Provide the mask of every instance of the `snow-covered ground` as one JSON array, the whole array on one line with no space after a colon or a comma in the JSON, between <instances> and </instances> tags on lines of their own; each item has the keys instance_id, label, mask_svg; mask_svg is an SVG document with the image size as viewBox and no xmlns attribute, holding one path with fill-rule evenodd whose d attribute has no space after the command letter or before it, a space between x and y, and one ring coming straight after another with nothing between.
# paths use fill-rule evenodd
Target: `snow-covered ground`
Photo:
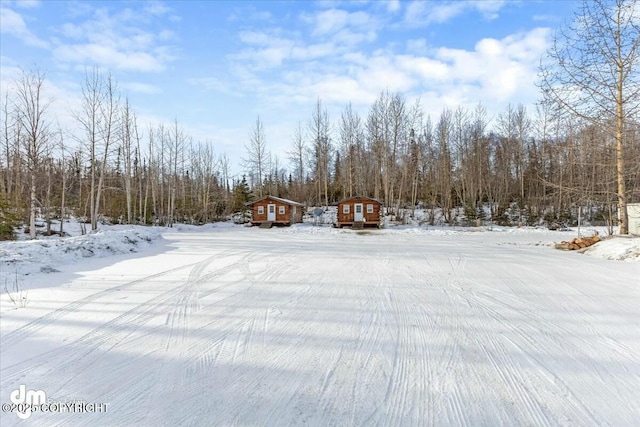
<instances>
[{"instance_id":1,"label":"snow-covered ground","mask_svg":"<svg viewBox=\"0 0 640 427\"><path fill-rule=\"evenodd\" d=\"M107 406L107 412L33 413L24 421L14 413L1 413L1 426L22 425L569 425L635 425L640 416L640 238L610 238L581 253L555 250L554 243L576 237L576 233L529 228L443 228L409 227L357 231L305 224L268 230L224 224L203 227L180 226L173 230L120 226L95 235L0 243L0 272L10 285L0 301L0 402L9 404L13 390L42 390L52 402L78 400ZM586 236L596 230L582 229Z\"/></svg>"}]
</instances>

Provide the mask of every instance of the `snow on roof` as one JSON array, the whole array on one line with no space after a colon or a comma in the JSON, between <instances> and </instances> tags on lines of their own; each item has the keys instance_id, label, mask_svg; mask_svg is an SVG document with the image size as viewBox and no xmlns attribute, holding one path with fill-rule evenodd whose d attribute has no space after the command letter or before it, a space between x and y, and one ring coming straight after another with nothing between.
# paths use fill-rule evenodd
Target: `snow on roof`
<instances>
[{"instance_id":1,"label":"snow on roof","mask_svg":"<svg viewBox=\"0 0 640 427\"><path fill-rule=\"evenodd\" d=\"M383 203L378 200L370 197L364 196L355 196L347 198L346 198L338 202L339 203L341 203L355 199L365 199L373 201L377 203L381 204Z\"/></svg>"},{"instance_id":2,"label":"snow on roof","mask_svg":"<svg viewBox=\"0 0 640 427\"><path fill-rule=\"evenodd\" d=\"M292 205L303 206L301 203L290 200L269 195L247 203L248 206L266 199L271 199L277 201L279 201L286 204Z\"/></svg>"}]
</instances>

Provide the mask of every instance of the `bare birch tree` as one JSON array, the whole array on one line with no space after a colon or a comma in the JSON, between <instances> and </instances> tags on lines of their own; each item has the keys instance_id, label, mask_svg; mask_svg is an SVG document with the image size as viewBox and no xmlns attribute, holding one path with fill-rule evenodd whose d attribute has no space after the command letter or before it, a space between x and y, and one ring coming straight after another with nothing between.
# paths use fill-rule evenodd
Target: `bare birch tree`
<instances>
[{"instance_id":1,"label":"bare birch tree","mask_svg":"<svg viewBox=\"0 0 640 427\"><path fill-rule=\"evenodd\" d=\"M269 158L269 154L266 147L266 138L263 123L258 115L255 123L255 127L250 131L249 138L249 142L245 146L247 156L243 159L243 163L250 173L253 180L252 187L258 190L258 196L263 197L263 180L265 173L268 169L267 165Z\"/></svg>"},{"instance_id":2,"label":"bare birch tree","mask_svg":"<svg viewBox=\"0 0 640 427\"><path fill-rule=\"evenodd\" d=\"M565 27L556 35L548 52L550 62L541 66L541 86L545 96L562 108L605 129L614 137L616 154L618 212L620 234L628 234L626 176L624 151L627 147L625 128L630 117L637 116L640 106L640 7L636 0L583 0L573 23Z\"/></svg>"},{"instance_id":3,"label":"bare birch tree","mask_svg":"<svg viewBox=\"0 0 640 427\"><path fill-rule=\"evenodd\" d=\"M132 185L134 164L134 140L137 130L136 118L130 107L129 100L125 99L121 112L120 145L124 169L122 176L124 186L126 201L126 224L133 224L134 208L132 191L133 189Z\"/></svg>"},{"instance_id":4,"label":"bare birch tree","mask_svg":"<svg viewBox=\"0 0 640 427\"><path fill-rule=\"evenodd\" d=\"M290 164L294 172L295 186L296 184L295 194L295 198L299 200L303 197L303 187L305 179L305 167L306 145L304 139L304 134L302 128L302 126L299 121L293 135L291 149L287 153Z\"/></svg>"},{"instance_id":5,"label":"bare birch tree","mask_svg":"<svg viewBox=\"0 0 640 427\"><path fill-rule=\"evenodd\" d=\"M105 77L96 66L90 71L85 72L85 78L82 88L82 102L81 111L74 112L74 116L79 124L84 135L80 137L81 142L87 146L89 152L90 172L90 189L89 200L91 231L97 231L97 219L99 215L101 199L107 167L116 133L118 120L118 108L119 98L115 80L109 72Z\"/></svg>"},{"instance_id":6,"label":"bare birch tree","mask_svg":"<svg viewBox=\"0 0 640 427\"><path fill-rule=\"evenodd\" d=\"M24 133L23 145L30 179L30 235L31 239L36 239L35 220L38 202L36 196L37 174L49 141L49 123L46 113L51 101L43 100L43 87L45 80L44 74L39 71L23 71L21 76L16 83L16 105L17 123Z\"/></svg>"},{"instance_id":7,"label":"bare birch tree","mask_svg":"<svg viewBox=\"0 0 640 427\"><path fill-rule=\"evenodd\" d=\"M318 198L317 196L317 203L322 203L322 197L324 194L324 205L328 207L329 201L329 189L330 169L332 150L332 143L330 133L330 127L328 113L322 106L321 100L318 98L308 126L309 136L311 143L311 149L313 154L311 157Z\"/></svg>"}]
</instances>

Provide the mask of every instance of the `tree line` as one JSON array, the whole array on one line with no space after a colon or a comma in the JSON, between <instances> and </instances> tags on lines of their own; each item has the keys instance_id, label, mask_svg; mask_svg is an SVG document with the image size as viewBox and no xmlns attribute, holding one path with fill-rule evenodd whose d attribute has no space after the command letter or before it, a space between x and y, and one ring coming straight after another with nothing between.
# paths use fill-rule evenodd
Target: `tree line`
<instances>
[{"instance_id":1,"label":"tree line","mask_svg":"<svg viewBox=\"0 0 640 427\"><path fill-rule=\"evenodd\" d=\"M617 222L617 162L615 138L590 122L570 116L557 116L548 103L540 103L531 115L523 105L510 105L493 119L489 117L485 107L445 109L434 119L424 113L419 101L411 104L400 94L386 91L380 94L365 116L361 116L348 104L335 124L330 124L327 113L319 99L304 132L298 130L294 135L289 153L290 172L278 168L279 162L271 162L265 140L259 150L248 150L247 154L261 152L263 161L259 169L257 156L247 163L253 192L289 198L313 205L331 205L343 198L362 195L379 199L392 213L411 212L420 205L429 212L428 221L433 225L441 215L445 223L453 224L462 221L491 220L501 223L565 222L576 218L580 206L589 221L605 223ZM624 157L627 166L624 177L629 199L640 198L640 122L629 122L626 128ZM258 118L256 128L263 127Z\"/></svg>"},{"instance_id":2,"label":"tree line","mask_svg":"<svg viewBox=\"0 0 640 427\"><path fill-rule=\"evenodd\" d=\"M360 113L349 103L338 117L330 117L319 97L308 120L294 128L285 161L270 153L264 125L259 116L249 131L243 161L246 176L231 176L228 156L214 151L210 142L194 141L177 121L154 125L141 125L131 104L121 96L113 75L95 68L85 72L80 105L73 111L74 129L62 129L51 111L52 101L44 98L45 75L39 71L23 71L2 103L2 155L0 163L0 235L11 236L11 227L24 220L32 237L36 234L36 214L45 218L46 233L64 233L64 221L53 231L50 220L71 214L84 219L89 230L96 230L101 219L121 223L172 225L176 222L204 223L221 219L244 209L247 200L269 194L293 199L309 205L328 206L343 198L358 195L378 198L391 213L411 215L418 206L427 210L429 223L474 223L487 220L505 224L573 221L579 212L590 221L619 226L621 234L627 233L626 203L640 200L640 80L638 76L640 37L637 2L624 0L584 1L572 25L561 28L540 68L541 99L531 112L522 105L510 105L491 118L482 103L473 108L444 108L436 118L425 113L420 100L410 102L401 94L383 90L365 113Z\"/></svg>"},{"instance_id":3,"label":"tree line","mask_svg":"<svg viewBox=\"0 0 640 427\"><path fill-rule=\"evenodd\" d=\"M4 234L8 236L7 223L14 225L22 219L26 220L31 238L36 236L35 218L37 213L45 219L47 233L64 233L64 222L60 222L59 229L51 230L51 219L65 217L71 214L83 218L90 230L96 231L100 219L118 223L172 225L176 222L209 222L223 218L229 208L229 159L223 154L216 154L209 142L193 142L178 121L142 128L128 99L121 99L114 77L95 68L86 73L82 88L80 107L72 115L77 127L71 131L59 127L50 111L52 101L44 98L45 75L38 71L24 71L15 82L12 97L6 96L2 106L2 161L0 165L0 206L5 224Z\"/></svg>"}]
</instances>

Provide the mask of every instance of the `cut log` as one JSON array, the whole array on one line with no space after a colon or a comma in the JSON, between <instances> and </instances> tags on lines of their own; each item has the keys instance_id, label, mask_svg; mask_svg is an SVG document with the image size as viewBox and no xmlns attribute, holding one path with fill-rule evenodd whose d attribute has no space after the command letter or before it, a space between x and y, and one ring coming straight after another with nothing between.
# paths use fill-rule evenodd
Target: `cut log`
<instances>
[{"instance_id":1,"label":"cut log","mask_svg":"<svg viewBox=\"0 0 640 427\"><path fill-rule=\"evenodd\" d=\"M595 236L580 238L575 238L568 241L562 241L556 244L555 247L562 250L578 250L583 249L592 245L602 240L598 235L593 235Z\"/></svg>"}]
</instances>

